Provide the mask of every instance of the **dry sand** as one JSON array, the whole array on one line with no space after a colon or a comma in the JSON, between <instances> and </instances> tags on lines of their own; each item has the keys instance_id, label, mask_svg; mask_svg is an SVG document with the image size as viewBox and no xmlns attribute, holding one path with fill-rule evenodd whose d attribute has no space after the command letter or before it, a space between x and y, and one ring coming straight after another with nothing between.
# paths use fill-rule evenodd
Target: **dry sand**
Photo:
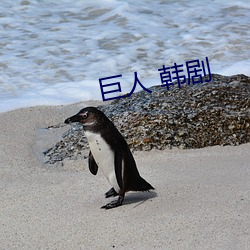
<instances>
[{"instance_id":1,"label":"dry sand","mask_svg":"<svg viewBox=\"0 0 250 250\"><path fill-rule=\"evenodd\" d=\"M42 129L47 126L59 123L83 107L92 103L88 102L69 106L28 108L0 114L1 139L0 162L0 249L145 249L249 249L250 245L250 144L223 147L219 146L208 148L192 150L173 150L142 152L135 152L134 155L141 175L156 188L155 192L147 193L127 193L124 206L109 210L99 208L108 202L104 197L104 193L110 188L108 183L100 171L95 177L88 171L87 160L77 161L65 161L63 165L44 165L41 161L41 152L51 146L60 139L61 135L68 127L49 130Z\"/></svg>"}]
</instances>

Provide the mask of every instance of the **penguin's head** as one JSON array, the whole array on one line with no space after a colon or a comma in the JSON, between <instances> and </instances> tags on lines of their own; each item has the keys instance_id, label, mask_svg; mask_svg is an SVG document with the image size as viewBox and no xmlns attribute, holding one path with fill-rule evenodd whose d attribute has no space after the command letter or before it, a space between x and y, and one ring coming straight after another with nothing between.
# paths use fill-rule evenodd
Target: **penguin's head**
<instances>
[{"instance_id":1,"label":"penguin's head","mask_svg":"<svg viewBox=\"0 0 250 250\"><path fill-rule=\"evenodd\" d=\"M101 111L94 107L87 107L81 110L75 115L66 119L65 122L67 124L78 122L82 124L85 128L93 126L97 126L101 124L102 124L102 122L106 120L110 121L108 119Z\"/></svg>"}]
</instances>

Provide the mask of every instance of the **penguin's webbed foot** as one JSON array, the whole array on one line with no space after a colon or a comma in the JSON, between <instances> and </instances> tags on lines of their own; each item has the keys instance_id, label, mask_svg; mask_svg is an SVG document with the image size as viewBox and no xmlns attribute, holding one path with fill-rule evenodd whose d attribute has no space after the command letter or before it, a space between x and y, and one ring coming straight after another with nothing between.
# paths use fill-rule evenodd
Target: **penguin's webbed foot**
<instances>
[{"instance_id":1,"label":"penguin's webbed foot","mask_svg":"<svg viewBox=\"0 0 250 250\"><path fill-rule=\"evenodd\" d=\"M113 201L101 207L103 209L109 209L117 207L122 205L124 198L125 197L119 196L118 200Z\"/></svg>"},{"instance_id":2,"label":"penguin's webbed foot","mask_svg":"<svg viewBox=\"0 0 250 250\"><path fill-rule=\"evenodd\" d=\"M119 194L114 190L116 189L112 188L107 192L106 191L105 196L106 198L113 197L117 196Z\"/></svg>"}]
</instances>

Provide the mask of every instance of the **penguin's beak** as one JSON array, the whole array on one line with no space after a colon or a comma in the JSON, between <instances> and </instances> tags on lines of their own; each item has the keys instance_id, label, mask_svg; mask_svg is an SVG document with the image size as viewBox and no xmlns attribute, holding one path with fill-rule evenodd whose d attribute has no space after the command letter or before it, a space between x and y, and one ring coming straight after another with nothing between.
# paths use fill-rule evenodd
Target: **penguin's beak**
<instances>
[{"instance_id":1,"label":"penguin's beak","mask_svg":"<svg viewBox=\"0 0 250 250\"><path fill-rule=\"evenodd\" d=\"M77 114L73 116L68 118L64 121L64 123L69 124L75 122L80 122L81 118L78 114Z\"/></svg>"}]
</instances>

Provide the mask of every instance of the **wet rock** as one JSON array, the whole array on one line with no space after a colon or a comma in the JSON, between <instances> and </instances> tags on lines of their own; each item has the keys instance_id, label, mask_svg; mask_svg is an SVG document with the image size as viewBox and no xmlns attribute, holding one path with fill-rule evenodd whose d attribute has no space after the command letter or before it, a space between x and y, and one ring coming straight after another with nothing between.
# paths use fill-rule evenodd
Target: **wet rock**
<instances>
[{"instance_id":1,"label":"wet rock","mask_svg":"<svg viewBox=\"0 0 250 250\"><path fill-rule=\"evenodd\" d=\"M244 143L250 142L250 78L243 75L238 75L229 77L218 75L212 75L212 81L208 83L197 84L193 85L182 85L181 90L175 83L168 92L166 87L156 86L150 88L151 94L145 91L134 93L131 97L125 98L117 99L110 104L98 107L111 119L125 138L132 150L145 150L158 149L162 150L166 148L178 147L183 149L192 148L199 148L216 145L238 145ZM51 164L66 158L74 159L88 156L83 154L83 150L88 148L87 141L80 125L73 125L63 136L62 140L53 147L43 153Z\"/></svg>"}]
</instances>

